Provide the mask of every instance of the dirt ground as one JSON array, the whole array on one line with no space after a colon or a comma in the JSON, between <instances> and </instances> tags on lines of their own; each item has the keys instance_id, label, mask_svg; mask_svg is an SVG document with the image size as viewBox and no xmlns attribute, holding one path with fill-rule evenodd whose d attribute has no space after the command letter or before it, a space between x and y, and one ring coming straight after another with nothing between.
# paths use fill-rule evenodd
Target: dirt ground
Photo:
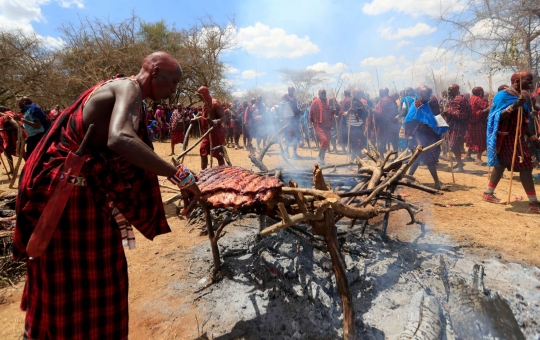
<instances>
[{"instance_id":1,"label":"dirt ground","mask_svg":"<svg viewBox=\"0 0 540 340\"><path fill-rule=\"evenodd\" d=\"M166 210L172 230L171 234L160 236L153 243L137 234L137 249L125 252L129 266L130 290L130 339L192 339L201 336L210 325L208 321L195 306L201 295L196 291L203 285L196 269L185 265L187 256L208 240L197 232L184 227L186 221L177 217L173 205L167 205ZM400 194L407 197L410 202L421 202L425 209L419 216L433 232L446 234L463 248L487 258L494 257L504 262L514 262L540 267L540 225L538 216L527 214L528 205L525 193L519 181L519 177L515 176L510 205L495 205L481 201L481 194L487 184L487 167L466 163L465 173L455 174L455 183L443 196L433 196L407 188L401 189ZM5 302L0 305L0 339L18 339L23 331L24 315L18 308L24 282L0 291L0 302L5 297ZM405 216L397 214L391 218L389 237L402 240L416 226L405 226ZM228 149L232 164L255 170L245 150ZM316 150L298 149L302 160L292 161L296 167L310 169L315 162ZM279 166L282 161L274 145L264 159L266 165L270 168ZM198 154L195 149L186 157L185 162L195 173L201 169ZM438 171L442 182L452 184L452 178L447 161L441 161ZM425 167L420 167L415 176L419 181L432 186L432 180ZM155 143L155 150L161 156L169 160L170 143ZM501 198L506 198L509 183L508 172L495 193ZM345 163L346 157L342 154L327 154L327 163ZM0 179L0 190L6 191L8 184L7 176L2 172ZM163 188L163 199L169 198L176 193ZM454 206L457 204L471 204L464 206ZM179 306L184 306L179 313ZM208 263L211 257L208 253Z\"/></svg>"}]
</instances>

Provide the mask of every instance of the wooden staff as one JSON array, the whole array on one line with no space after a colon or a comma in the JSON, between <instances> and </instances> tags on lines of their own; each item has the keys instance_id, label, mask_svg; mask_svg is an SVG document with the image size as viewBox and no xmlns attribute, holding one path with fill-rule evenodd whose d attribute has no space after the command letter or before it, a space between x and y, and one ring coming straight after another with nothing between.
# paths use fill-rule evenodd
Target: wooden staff
<instances>
[{"instance_id":1,"label":"wooden staff","mask_svg":"<svg viewBox=\"0 0 540 340\"><path fill-rule=\"evenodd\" d=\"M175 157L172 158L172 161L176 166L183 162L183 157L196 146L200 143L201 143L204 138L212 131L214 127L210 127L206 132L206 133L201 136L190 148L182 152L179 156Z\"/></svg>"},{"instance_id":2,"label":"wooden staff","mask_svg":"<svg viewBox=\"0 0 540 340\"><path fill-rule=\"evenodd\" d=\"M521 136L521 124L523 111L523 107L521 105L518 110L518 114L517 121L516 131L514 143L513 153L511 166L510 181L509 189L506 204L509 204L511 195L513 181L513 177L515 161L517 150L518 141Z\"/></svg>"},{"instance_id":3,"label":"wooden staff","mask_svg":"<svg viewBox=\"0 0 540 340\"><path fill-rule=\"evenodd\" d=\"M17 178L20 165L24 155L25 149L25 138L19 123L17 121L15 124L17 128L17 147L16 147L18 158L16 165L13 171L13 175L10 182L9 187L9 188L13 188L14 185Z\"/></svg>"},{"instance_id":4,"label":"wooden staff","mask_svg":"<svg viewBox=\"0 0 540 340\"><path fill-rule=\"evenodd\" d=\"M211 134L208 135L209 139L209 143L210 147L209 148L210 164L210 168L214 167L213 166L213 162L212 149L213 149L212 140Z\"/></svg>"},{"instance_id":5,"label":"wooden staff","mask_svg":"<svg viewBox=\"0 0 540 340\"><path fill-rule=\"evenodd\" d=\"M0 161L3 165L3 166L6 171L6 175L8 176L8 180L11 180L11 175L10 177L9 171L8 171L4 161L1 152L0 155Z\"/></svg>"}]
</instances>

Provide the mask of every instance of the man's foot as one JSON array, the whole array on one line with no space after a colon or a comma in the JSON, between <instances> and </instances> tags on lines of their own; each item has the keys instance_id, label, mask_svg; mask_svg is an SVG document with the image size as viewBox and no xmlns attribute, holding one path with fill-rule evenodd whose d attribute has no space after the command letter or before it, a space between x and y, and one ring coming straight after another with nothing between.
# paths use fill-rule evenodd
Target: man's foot
<instances>
[{"instance_id":1,"label":"man's foot","mask_svg":"<svg viewBox=\"0 0 540 340\"><path fill-rule=\"evenodd\" d=\"M484 164L482 160L476 159L474 162L475 165L482 166Z\"/></svg>"},{"instance_id":2,"label":"man's foot","mask_svg":"<svg viewBox=\"0 0 540 340\"><path fill-rule=\"evenodd\" d=\"M440 191L449 191L451 186L452 185L445 184L441 182L437 183L435 183L434 188Z\"/></svg>"},{"instance_id":3,"label":"man's foot","mask_svg":"<svg viewBox=\"0 0 540 340\"><path fill-rule=\"evenodd\" d=\"M319 159L318 162L318 164L322 166L326 165L325 161L321 159Z\"/></svg>"},{"instance_id":4,"label":"man's foot","mask_svg":"<svg viewBox=\"0 0 540 340\"><path fill-rule=\"evenodd\" d=\"M296 159L300 159L301 157L295 152L294 154L293 152L293 157L291 158Z\"/></svg>"},{"instance_id":5,"label":"man's foot","mask_svg":"<svg viewBox=\"0 0 540 340\"><path fill-rule=\"evenodd\" d=\"M235 145L235 150L238 150L239 148L239 146L237 145Z\"/></svg>"},{"instance_id":6,"label":"man's foot","mask_svg":"<svg viewBox=\"0 0 540 340\"><path fill-rule=\"evenodd\" d=\"M474 160L475 159L470 156L466 156L464 159L464 161L469 162L473 162Z\"/></svg>"},{"instance_id":7,"label":"man's foot","mask_svg":"<svg viewBox=\"0 0 540 340\"><path fill-rule=\"evenodd\" d=\"M504 202L503 202L493 194L483 192L482 199L487 202L497 204L504 204Z\"/></svg>"},{"instance_id":8,"label":"man's foot","mask_svg":"<svg viewBox=\"0 0 540 340\"><path fill-rule=\"evenodd\" d=\"M531 212L532 213L540 214L540 202L536 201L534 202L529 202L529 208L527 212L527 213Z\"/></svg>"},{"instance_id":9,"label":"man's foot","mask_svg":"<svg viewBox=\"0 0 540 340\"><path fill-rule=\"evenodd\" d=\"M175 154L174 153L170 153L170 154L167 155L169 156L174 156Z\"/></svg>"}]
</instances>

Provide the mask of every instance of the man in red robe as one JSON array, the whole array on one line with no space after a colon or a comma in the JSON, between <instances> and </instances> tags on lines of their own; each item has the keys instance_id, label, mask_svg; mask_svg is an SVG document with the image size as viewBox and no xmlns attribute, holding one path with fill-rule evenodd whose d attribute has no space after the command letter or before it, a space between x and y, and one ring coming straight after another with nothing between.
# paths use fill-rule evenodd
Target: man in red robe
<instances>
[{"instance_id":1,"label":"man in red robe","mask_svg":"<svg viewBox=\"0 0 540 340\"><path fill-rule=\"evenodd\" d=\"M3 151L0 153L5 152L6 158L8 159L9 169L10 167L9 173L13 173L14 169L13 160L13 156L18 156L16 147L17 143L17 135L18 127L22 129L21 124L14 119L15 115L9 108L0 105L0 112L3 113L0 117L0 136L2 140L2 144L1 147ZM25 133L24 129L22 133Z\"/></svg>"},{"instance_id":2,"label":"man in red robe","mask_svg":"<svg viewBox=\"0 0 540 340\"><path fill-rule=\"evenodd\" d=\"M472 113L469 101L464 96L460 95L458 84L453 84L448 89L448 94L449 102L445 112L441 113L446 120L449 126L448 137L449 148L455 156L456 162L455 168L460 172L464 171L463 167L464 165L461 155L462 147L465 141L465 137L469 120L471 119Z\"/></svg>"},{"instance_id":3,"label":"man in red robe","mask_svg":"<svg viewBox=\"0 0 540 340\"><path fill-rule=\"evenodd\" d=\"M170 120L170 127L172 132L171 135L171 152L170 156L174 155L174 147L178 144L183 143L184 139L184 128L183 109L181 104L177 104L175 108L172 113Z\"/></svg>"},{"instance_id":4,"label":"man in red robe","mask_svg":"<svg viewBox=\"0 0 540 340\"><path fill-rule=\"evenodd\" d=\"M470 99L470 104L472 112L472 116L469 122L466 135L466 144L468 148L468 152L465 160L472 160L471 156L473 152L476 154L475 164L480 165L482 164L481 156L484 151L486 151L486 142L487 120L490 109L488 104L484 98L484 91L482 87L476 87L472 89L472 96Z\"/></svg>"},{"instance_id":5,"label":"man in red robe","mask_svg":"<svg viewBox=\"0 0 540 340\"><path fill-rule=\"evenodd\" d=\"M329 146L331 135L331 129L333 125L333 115L326 97L326 90L321 88L318 92L318 98L315 98L310 106L309 119L313 124L319 143L320 148L318 156L318 160L321 165L325 165L325 154Z\"/></svg>"},{"instance_id":6,"label":"man in red robe","mask_svg":"<svg viewBox=\"0 0 540 340\"><path fill-rule=\"evenodd\" d=\"M180 187L184 197L194 197L182 213L187 214L201 195L192 175L182 164L178 169L154 153L147 132L143 99L162 100L176 93L182 74L180 66L174 58L163 52L157 52L145 57L140 73L133 77L116 79L100 83L84 92L59 117L55 124L42 139L35 151L28 159L22 172L17 200L17 220L14 232L14 258L26 260L27 271L21 306L26 312L23 338L31 339L128 339L128 269L123 247L123 237L117 220L128 221L150 240L159 235L170 232L163 206L157 175L164 176ZM27 245L54 190L63 180L73 187L65 207L48 207L57 211L61 218L44 253L37 257L28 258ZM94 129L82 156L85 160L80 173L71 174L64 166L69 152L77 151L91 123Z\"/></svg>"},{"instance_id":7,"label":"man in red robe","mask_svg":"<svg viewBox=\"0 0 540 340\"><path fill-rule=\"evenodd\" d=\"M202 140L200 148L201 164L201 169L203 170L207 168L208 164L208 154L217 159L219 165L224 165L224 159L220 154L220 150L213 151L209 150L211 145L213 149L217 146L225 144L225 131L222 125L224 120L224 110L221 103L210 95L208 88L206 86L202 86L196 91L200 94L204 101L200 123L202 128L203 135L212 125L214 128L211 133Z\"/></svg>"},{"instance_id":8,"label":"man in red robe","mask_svg":"<svg viewBox=\"0 0 540 340\"><path fill-rule=\"evenodd\" d=\"M384 153L387 149L387 144L391 144L394 152L398 150L399 136L399 131L400 127L398 121L399 115L397 103L393 97L389 95L389 89L385 87L379 90L380 100L375 109L375 123L378 142L378 150Z\"/></svg>"}]
</instances>

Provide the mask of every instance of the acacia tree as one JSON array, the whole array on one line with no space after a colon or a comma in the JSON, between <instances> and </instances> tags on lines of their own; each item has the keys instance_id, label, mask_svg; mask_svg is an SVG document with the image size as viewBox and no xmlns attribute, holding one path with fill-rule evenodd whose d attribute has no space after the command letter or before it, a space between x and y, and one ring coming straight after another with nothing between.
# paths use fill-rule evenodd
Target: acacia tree
<instances>
[{"instance_id":1,"label":"acacia tree","mask_svg":"<svg viewBox=\"0 0 540 340\"><path fill-rule=\"evenodd\" d=\"M51 96L50 88L58 88L55 80L59 78L59 73L56 68L57 59L54 53L43 46L43 41L34 34L26 35L19 31L8 32L6 31L0 31L0 73L2 81L0 83L0 103L12 108L16 108L16 102L19 97L28 96L46 108L52 106L57 99L55 96Z\"/></svg>"},{"instance_id":2,"label":"acacia tree","mask_svg":"<svg viewBox=\"0 0 540 340\"><path fill-rule=\"evenodd\" d=\"M297 70L285 68L282 68L277 70L281 75L281 79L286 83L292 83L295 87L298 99L302 101L308 100L312 96L308 93L316 86L322 83L328 79L324 76L327 74L325 71L307 70Z\"/></svg>"},{"instance_id":3,"label":"acacia tree","mask_svg":"<svg viewBox=\"0 0 540 340\"><path fill-rule=\"evenodd\" d=\"M524 69L531 70L537 77L540 70L540 9L538 0L470 0L466 10L457 14L449 11L441 14L440 21L451 26L451 34L445 41L450 49L470 52L482 56L485 67L491 72L508 69L513 70Z\"/></svg>"}]
</instances>

